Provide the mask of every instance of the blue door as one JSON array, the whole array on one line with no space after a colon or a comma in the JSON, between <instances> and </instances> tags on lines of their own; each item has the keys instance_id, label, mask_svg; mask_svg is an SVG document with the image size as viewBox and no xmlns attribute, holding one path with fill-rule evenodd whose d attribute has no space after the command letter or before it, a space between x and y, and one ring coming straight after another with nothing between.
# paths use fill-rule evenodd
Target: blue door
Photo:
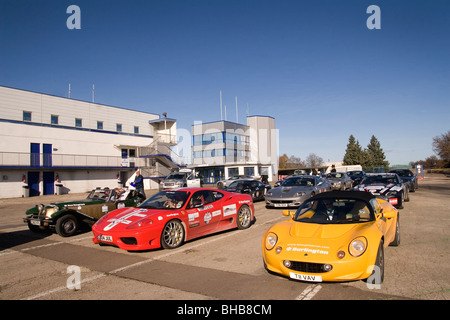
<instances>
[{"instance_id":1,"label":"blue door","mask_svg":"<svg viewBox=\"0 0 450 320\"><path fill-rule=\"evenodd\" d=\"M52 167L52 145L50 144L43 144L43 165L45 168L49 168Z\"/></svg>"},{"instance_id":2,"label":"blue door","mask_svg":"<svg viewBox=\"0 0 450 320\"><path fill-rule=\"evenodd\" d=\"M38 143L31 143L30 146L30 166L33 167L39 167L40 165L40 144Z\"/></svg>"},{"instance_id":3,"label":"blue door","mask_svg":"<svg viewBox=\"0 0 450 320\"><path fill-rule=\"evenodd\" d=\"M54 193L54 172L43 172L43 194L46 195L53 195Z\"/></svg>"},{"instance_id":4,"label":"blue door","mask_svg":"<svg viewBox=\"0 0 450 320\"><path fill-rule=\"evenodd\" d=\"M30 197L34 196L38 196L40 194L39 189L39 172L28 172L28 180L27 178L29 190L29 195Z\"/></svg>"}]
</instances>

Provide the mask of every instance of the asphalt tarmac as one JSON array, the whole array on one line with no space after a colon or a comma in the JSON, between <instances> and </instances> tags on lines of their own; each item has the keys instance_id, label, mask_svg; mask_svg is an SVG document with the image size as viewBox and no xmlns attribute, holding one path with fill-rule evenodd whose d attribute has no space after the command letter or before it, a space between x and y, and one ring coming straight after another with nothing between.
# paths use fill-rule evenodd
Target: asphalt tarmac
<instances>
[{"instance_id":1,"label":"asphalt tarmac","mask_svg":"<svg viewBox=\"0 0 450 320\"><path fill-rule=\"evenodd\" d=\"M401 243L399 247L389 247L385 249L385 279L380 288L370 288L362 281L335 283L311 283L292 280L268 273L263 266L261 251L261 243L264 232L272 225L286 219L282 214L282 210L266 209L263 201L255 203L256 221L248 230L233 230L201 238L187 243L175 250L155 250L139 252L128 252L115 247L95 245L92 241L92 233L88 230L72 237L63 238L54 233L32 233L22 221L25 210L39 203L83 199L87 194L77 194L28 198L0 199L0 300L141 300L145 299L177 301L210 300L266 301L266 309L261 307L259 311L266 311L272 300L292 301L297 300L446 300L450 299L450 257L449 253L450 225L450 178L443 175L428 175L419 182L420 188L410 195L410 200L400 212L401 230ZM189 312L189 306L180 304L180 312ZM146 190L147 195L157 191Z\"/></svg>"}]
</instances>

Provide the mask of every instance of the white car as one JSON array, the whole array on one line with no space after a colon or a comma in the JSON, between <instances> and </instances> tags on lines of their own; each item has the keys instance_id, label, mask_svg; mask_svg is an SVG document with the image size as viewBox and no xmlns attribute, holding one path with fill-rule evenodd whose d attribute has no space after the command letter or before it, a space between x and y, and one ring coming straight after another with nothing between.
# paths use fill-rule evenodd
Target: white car
<instances>
[{"instance_id":1,"label":"white car","mask_svg":"<svg viewBox=\"0 0 450 320\"><path fill-rule=\"evenodd\" d=\"M161 187L163 190L168 189L180 188L185 187L189 187L200 188L201 186L200 178L195 177L194 173L188 172L178 171L180 172L173 172L168 175L161 183Z\"/></svg>"}]
</instances>

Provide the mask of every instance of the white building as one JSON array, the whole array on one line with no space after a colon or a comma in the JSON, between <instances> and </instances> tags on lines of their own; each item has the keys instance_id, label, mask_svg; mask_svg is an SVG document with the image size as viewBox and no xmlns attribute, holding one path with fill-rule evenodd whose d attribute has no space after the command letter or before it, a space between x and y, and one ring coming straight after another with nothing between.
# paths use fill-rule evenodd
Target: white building
<instances>
[{"instance_id":1,"label":"white building","mask_svg":"<svg viewBox=\"0 0 450 320\"><path fill-rule=\"evenodd\" d=\"M167 175L174 168L178 166L172 156L170 147L176 144L176 120L167 118L155 114L126 109L0 86L0 198L55 194L58 188L64 192L85 192L96 187L117 187L119 183L124 183L131 178L137 168L141 168L145 178L145 188L158 188L159 180Z\"/></svg>"},{"instance_id":2,"label":"white building","mask_svg":"<svg viewBox=\"0 0 450 320\"><path fill-rule=\"evenodd\" d=\"M247 119L247 125L240 124L228 121L219 121L207 123L195 123L192 127L192 134L193 138L192 149L192 165L202 178L204 183L215 183L222 179L226 179L233 176L246 176L259 177L266 176L269 181L276 181L278 168L278 131L275 127L275 118L267 116L249 116Z\"/></svg>"}]
</instances>

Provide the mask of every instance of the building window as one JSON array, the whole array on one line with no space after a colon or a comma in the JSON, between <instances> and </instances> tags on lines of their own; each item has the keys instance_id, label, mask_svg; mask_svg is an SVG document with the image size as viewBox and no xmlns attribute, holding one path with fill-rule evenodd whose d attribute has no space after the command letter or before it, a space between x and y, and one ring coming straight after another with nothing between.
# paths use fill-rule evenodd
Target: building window
<instances>
[{"instance_id":1,"label":"building window","mask_svg":"<svg viewBox=\"0 0 450 320\"><path fill-rule=\"evenodd\" d=\"M99 130L103 130L103 122L101 121L97 121L97 129Z\"/></svg>"},{"instance_id":2,"label":"building window","mask_svg":"<svg viewBox=\"0 0 450 320\"><path fill-rule=\"evenodd\" d=\"M78 118L76 118L75 121L75 127L82 127L82 119Z\"/></svg>"},{"instance_id":3,"label":"building window","mask_svg":"<svg viewBox=\"0 0 450 320\"><path fill-rule=\"evenodd\" d=\"M229 179L231 177L235 177L239 176L239 169L237 168L228 168L228 175Z\"/></svg>"},{"instance_id":4,"label":"building window","mask_svg":"<svg viewBox=\"0 0 450 320\"><path fill-rule=\"evenodd\" d=\"M24 111L23 112L23 121L30 121L32 120L31 113L32 112Z\"/></svg>"},{"instance_id":5,"label":"building window","mask_svg":"<svg viewBox=\"0 0 450 320\"><path fill-rule=\"evenodd\" d=\"M118 132L122 132L122 124L116 124L116 131Z\"/></svg>"},{"instance_id":6,"label":"building window","mask_svg":"<svg viewBox=\"0 0 450 320\"><path fill-rule=\"evenodd\" d=\"M57 115L51 115L51 124L54 125L58 125L59 121L59 116Z\"/></svg>"},{"instance_id":7,"label":"building window","mask_svg":"<svg viewBox=\"0 0 450 320\"><path fill-rule=\"evenodd\" d=\"M249 176L254 176L254 167L244 167L244 175Z\"/></svg>"},{"instance_id":8,"label":"building window","mask_svg":"<svg viewBox=\"0 0 450 320\"><path fill-rule=\"evenodd\" d=\"M135 134L139 134L139 127L138 126L134 126L134 132Z\"/></svg>"}]
</instances>

